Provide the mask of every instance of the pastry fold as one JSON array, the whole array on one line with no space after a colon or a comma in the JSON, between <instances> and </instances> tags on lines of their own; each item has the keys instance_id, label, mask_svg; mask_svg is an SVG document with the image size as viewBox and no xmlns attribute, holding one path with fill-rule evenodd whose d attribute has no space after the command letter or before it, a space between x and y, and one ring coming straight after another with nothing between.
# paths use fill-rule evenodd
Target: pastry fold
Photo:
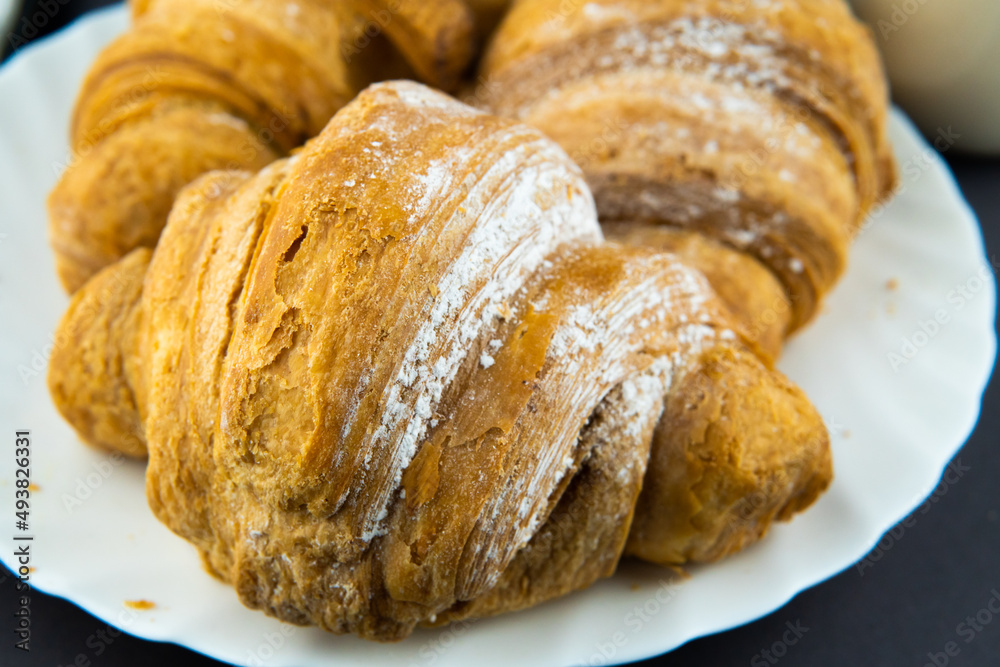
<instances>
[{"instance_id":1,"label":"pastry fold","mask_svg":"<svg viewBox=\"0 0 1000 667\"><path fill-rule=\"evenodd\" d=\"M76 290L94 273L137 247L153 247L179 190L203 173L217 169L255 171L293 150L322 129L334 113L371 82L394 78L420 78L441 88L453 88L474 55L474 13L460 0L299 0L290 3L271 0L147 0L133 3L134 25L97 56L78 95L71 126L72 162L49 197L50 239L56 254L58 275L69 292Z\"/></svg>"},{"instance_id":2,"label":"pastry fold","mask_svg":"<svg viewBox=\"0 0 1000 667\"><path fill-rule=\"evenodd\" d=\"M562 145L582 167L596 199L602 222L615 225L617 238L654 247L696 250L691 257L726 284L733 278L716 268L727 260L678 240L675 230L686 230L740 251L770 272L786 294L777 310L766 297L761 311L736 313L772 357L780 351L780 341L815 317L822 299L845 269L849 244L868 210L892 191L896 176L886 130L888 99L882 68L869 32L840 0L804 0L778 3L737 0L599 0L570 4L557 0L516 1L483 56L478 86L469 93L471 102L494 113L534 125ZM723 298L736 302L740 293L722 283ZM759 269L747 272L756 283Z\"/></svg>"}]
</instances>

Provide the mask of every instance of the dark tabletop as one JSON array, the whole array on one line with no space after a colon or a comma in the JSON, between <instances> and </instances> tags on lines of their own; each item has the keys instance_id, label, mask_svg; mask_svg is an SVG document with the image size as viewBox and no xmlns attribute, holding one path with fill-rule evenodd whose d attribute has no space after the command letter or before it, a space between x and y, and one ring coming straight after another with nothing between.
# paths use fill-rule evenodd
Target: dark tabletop
<instances>
[{"instance_id":1,"label":"dark tabletop","mask_svg":"<svg viewBox=\"0 0 1000 667\"><path fill-rule=\"evenodd\" d=\"M848 665L994 667L1000 666L1000 615L989 611L988 604L995 594L1000 600L1000 411L1000 388L992 380L985 394L980 424L956 459L966 470L957 483L941 486L934 500L896 528L894 539L872 555L869 567L858 565L801 594L774 614L732 631L691 642L673 653L639 664L649 666L697 665L762 667L781 663L782 667L840 667ZM193 667L222 664L176 646L151 643L122 634L68 602L33 591L31 601L32 640L30 654L14 649L12 614L15 610L15 580L0 566L0 628L0 665L52 667L66 665L149 666L185 664ZM945 156L970 204L979 216L990 257L1000 253L1000 159L983 159L951 153ZM111 3L106 0L28 0L13 33L4 36L4 54L65 25L87 10Z\"/></svg>"}]
</instances>

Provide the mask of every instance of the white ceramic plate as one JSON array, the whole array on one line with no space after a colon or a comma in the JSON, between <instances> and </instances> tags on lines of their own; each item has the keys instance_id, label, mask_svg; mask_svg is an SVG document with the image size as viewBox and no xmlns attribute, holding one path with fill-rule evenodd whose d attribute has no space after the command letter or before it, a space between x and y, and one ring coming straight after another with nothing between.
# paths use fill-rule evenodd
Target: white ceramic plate
<instances>
[{"instance_id":1,"label":"white ceramic plate","mask_svg":"<svg viewBox=\"0 0 1000 667\"><path fill-rule=\"evenodd\" d=\"M995 284L985 259L978 226L944 166L901 115L893 116L892 135L903 170L905 190L869 224L856 245L850 270L818 322L791 344L780 367L807 390L826 418L833 435L837 481L816 506L790 524L778 526L764 542L720 564L696 569L682 584L666 585L667 572L635 563L586 591L529 611L444 630L423 632L390 647L288 626L241 607L234 592L202 571L194 549L159 525L145 505L142 465L121 462L81 446L50 404L44 377L51 334L68 301L57 284L46 236L44 198L69 157L65 130L77 84L100 47L126 26L125 11L118 9L91 16L66 32L18 56L0 72L0 476L0 535L13 535L14 430L32 429L32 480L41 488L31 496L32 582L39 589L69 599L95 615L140 637L175 642L231 663L283 665L467 665L514 664L551 667L632 661L670 650L691 639L737 626L771 612L802 591L860 560L883 533L927 496L976 421L982 392L995 356ZM131 611L123 601L140 599L156 603L152 611ZM894 369L888 354L917 353ZM11 568L13 548L3 547L2 558ZM928 325L938 315L948 323ZM902 350L904 337L915 349Z\"/></svg>"}]
</instances>

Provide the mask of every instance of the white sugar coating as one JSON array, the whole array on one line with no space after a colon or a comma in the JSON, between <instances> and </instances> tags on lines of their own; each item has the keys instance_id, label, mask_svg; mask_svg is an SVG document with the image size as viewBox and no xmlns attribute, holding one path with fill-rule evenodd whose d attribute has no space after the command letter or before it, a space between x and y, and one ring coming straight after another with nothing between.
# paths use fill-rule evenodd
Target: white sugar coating
<instances>
[{"instance_id":1,"label":"white sugar coating","mask_svg":"<svg viewBox=\"0 0 1000 667\"><path fill-rule=\"evenodd\" d=\"M545 91L532 86L537 77L523 76L511 83L496 103L507 114L530 120L534 109L545 108L556 99L566 106L566 95L579 89L590 90L595 97L635 87L642 96L662 95L670 107L702 118L705 123L725 129L737 142L732 151L745 155L751 150L740 141L749 136L776 138L782 145L765 147L772 158L782 159L791 157L807 167L823 141L816 131L791 117L775 94L794 90L800 84L791 73L798 66L787 59L783 36L760 21L751 24L737 23L713 17L681 17L665 23L648 22L593 2L579 14L594 25L592 35L613 30L613 45L582 49L568 62L560 62L558 80L546 79ZM553 34L544 43L565 43L569 23L552 21L541 28ZM705 145L689 147L694 155L711 155L728 150L722 136ZM669 85L651 85L647 77L651 72L671 77ZM540 73L550 71L552 66L544 54L535 60ZM784 5L777 0L766 0L758 8L776 11ZM633 125L630 134L642 130ZM591 38L574 35L577 41ZM673 154L669 149L658 152Z\"/></svg>"},{"instance_id":2,"label":"white sugar coating","mask_svg":"<svg viewBox=\"0 0 1000 667\"><path fill-rule=\"evenodd\" d=\"M712 62L698 70L694 65L683 63L666 73L670 85L652 86L649 77L660 75L641 61L619 57L606 71L594 72L592 67L582 63L579 78L568 77L568 81L521 108L522 115L528 116L537 108L545 114L557 109L584 111L599 100L628 90L640 98L661 97L670 114L694 118L725 130L706 143L678 121L665 122L654 114L644 121L635 121L622 131L622 151L639 151L632 159L641 159L642 155L681 155L695 169L702 167L720 173L719 182L728 183L726 174L745 179L751 168L763 180L768 173L785 182L795 180L794 173L808 180L822 162L815 158L824 145L818 130L800 122L767 92L731 79L739 69ZM610 218L665 218L678 225L695 222L714 212L722 215L717 220L726 228L719 230L740 248L755 246L758 252L773 252L764 244L788 222L785 212L775 211L770 218L744 215L734 204L742 200L742 191L733 187L716 188L708 192L687 190L687 197L679 196L677 190L642 187L626 191L611 181L595 185L603 216ZM644 28L630 27L623 30L639 41ZM697 27L690 20L687 27Z\"/></svg>"},{"instance_id":3,"label":"white sugar coating","mask_svg":"<svg viewBox=\"0 0 1000 667\"><path fill-rule=\"evenodd\" d=\"M556 357L561 357L581 351L593 352L607 335L606 325L594 311L589 304L581 304L574 308L567 322L558 328L550 343L549 354Z\"/></svg>"},{"instance_id":4,"label":"white sugar coating","mask_svg":"<svg viewBox=\"0 0 1000 667\"><path fill-rule=\"evenodd\" d=\"M462 104L447 95L437 93L416 82L400 80L376 84L372 87L391 88L398 96L403 104L413 108L438 111L451 116L466 116L481 114L482 112Z\"/></svg>"},{"instance_id":5,"label":"white sugar coating","mask_svg":"<svg viewBox=\"0 0 1000 667\"><path fill-rule=\"evenodd\" d=\"M416 179L423 193L421 198L416 204L416 208L419 212L428 210L433 202L440 201L445 195L445 191L452 185L452 168L455 164L450 157L432 162L424 173L416 175ZM410 202L407 202L407 209L411 206Z\"/></svg>"},{"instance_id":6,"label":"white sugar coating","mask_svg":"<svg viewBox=\"0 0 1000 667\"><path fill-rule=\"evenodd\" d=\"M582 7L583 16L588 19L599 22L607 21L610 18L623 18L632 19L636 18L634 13L625 8L615 5L606 5L596 2L589 2Z\"/></svg>"},{"instance_id":7,"label":"white sugar coating","mask_svg":"<svg viewBox=\"0 0 1000 667\"><path fill-rule=\"evenodd\" d=\"M214 112L207 115L205 119L214 124L219 125L223 125L245 132L250 132L250 126L244 119L225 112Z\"/></svg>"},{"instance_id":8,"label":"white sugar coating","mask_svg":"<svg viewBox=\"0 0 1000 667\"><path fill-rule=\"evenodd\" d=\"M558 246L575 239L597 242L601 237L593 202L578 170L555 144L535 133L520 128L504 131L524 136L523 142L494 159L485 175L474 180L469 163L476 156L472 149L459 149L432 163L425 173L413 175L411 215L422 217L434 214L448 198L466 193L448 225L474 225L461 251L437 285L438 293L424 315L425 319L403 356L396 379L383 392L381 420L370 440L366 465L375 451L389 452L390 467L372 494L373 501L362 514L362 539L367 541L381 533L389 502L426 431L435 409L473 343L493 320L496 309L516 294L532 274ZM455 116L467 108L425 88L402 84L395 87L406 104ZM461 185L453 182L456 174L471 174ZM547 201L545 210L537 202Z\"/></svg>"},{"instance_id":9,"label":"white sugar coating","mask_svg":"<svg viewBox=\"0 0 1000 667\"><path fill-rule=\"evenodd\" d=\"M738 190L721 187L717 187L713 190L713 194L716 200L728 203L735 203L741 199L741 194Z\"/></svg>"},{"instance_id":10,"label":"white sugar coating","mask_svg":"<svg viewBox=\"0 0 1000 667\"><path fill-rule=\"evenodd\" d=\"M704 277L672 255L662 254L644 258L637 258L627 266L628 277L638 279L625 294L572 307L557 327L547 352L550 369L539 391L546 391L548 387L574 387L564 399L567 406L597 405L608 390L627 379L627 365L630 354L643 347L645 338L671 332L670 320L685 312L692 323L679 327L675 332L677 347L676 352L655 361L663 372L687 367L704 347L720 337L716 329L704 323L711 319L705 307L712 293ZM514 478L508 479L483 509L484 516L490 517L494 533L485 537L470 550L480 568L511 554L530 540L544 516L549 496L561 479L573 469L573 453L578 441L577 425L565 421L548 425L551 430L546 439L532 448L532 466ZM513 509L521 523L515 525L512 533L499 530L500 522ZM636 386L627 390L630 394L642 387Z\"/></svg>"},{"instance_id":11,"label":"white sugar coating","mask_svg":"<svg viewBox=\"0 0 1000 667\"><path fill-rule=\"evenodd\" d=\"M750 229L735 229L727 232L728 239L738 247L745 248L756 242L759 238L759 234Z\"/></svg>"},{"instance_id":12,"label":"white sugar coating","mask_svg":"<svg viewBox=\"0 0 1000 667\"><path fill-rule=\"evenodd\" d=\"M781 35L760 25L750 26L709 17L682 17L664 24L628 22L619 26L612 47L593 54L590 60L585 56L576 63L576 73L584 74L594 68L620 71L650 67L661 68L669 64L674 69L696 72L708 80L743 83L773 91L789 87L793 83L786 73L789 64L776 48L781 45Z\"/></svg>"},{"instance_id":13,"label":"white sugar coating","mask_svg":"<svg viewBox=\"0 0 1000 667\"><path fill-rule=\"evenodd\" d=\"M694 348L699 348L707 340L714 339L718 333L715 328L699 323L692 323L681 327L677 333L678 340L683 347Z\"/></svg>"},{"instance_id":14,"label":"white sugar coating","mask_svg":"<svg viewBox=\"0 0 1000 667\"><path fill-rule=\"evenodd\" d=\"M416 238L406 242L434 251L434 239L464 238L461 247L445 247L433 255L448 263L435 270L433 289L424 293L408 315L417 319L412 339L402 348L393 378L379 392L379 409L359 457L380 466L379 475L365 476L365 506L356 509L361 539L367 542L384 532L391 504L400 498L402 475L431 429L448 417L439 414L441 401L460 372L478 372L493 367L506 339L496 333L525 314L528 284L565 267L567 244L584 246L602 241L593 201L579 171L557 146L526 128L499 129L487 142L505 148L480 161L486 146L457 148L404 173L408 185L397 203L415 223ZM612 409L619 438L637 439L652 431L673 371L687 366L700 348L733 333L714 329L706 306L710 293L704 278L669 255L631 258L625 263L621 289L605 294L570 290L559 302L577 304L559 316L536 391L560 401L555 424L532 425L517 447L511 476L486 499L476 532L467 545L471 559L467 585L492 584L514 553L531 539L544 519L552 491L581 462L579 414L597 407L616 386L620 395ZM409 130L385 114L364 128L362 173L400 173L400 165L410 164L397 148ZM406 84L384 84L408 104L419 104L424 118L446 126L462 120L463 107L439 94ZM645 372L635 374L635 355L655 340L662 351ZM634 482L638 459L616 473L622 484ZM544 312L550 299L545 293L533 298L532 308ZM358 189L372 187L377 180L358 179Z\"/></svg>"},{"instance_id":15,"label":"white sugar coating","mask_svg":"<svg viewBox=\"0 0 1000 667\"><path fill-rule=\"evenodd\" d=\"M340 434L341 439L345 441L349 438L349 434L351 429L355 424L357 413L360 408L362 398L365 394L375 374L375 368L367 368L359 377L352 401L350 401Z\"/></svg>"},{"instance_id":16,"label":"white sugar coating","mask_svg":"<svg viewBox=\"0 0 1000 667\"><path fill-rule=\"evenodd\" d=\"M789 267L793 273L800 274L804 272L804 266L801 260L797 258L792 258L789 262Z\"/></svg>"},{"instance_id":17,"label":"white sugar coating","mask_svg":"<svg viewBox=\"0 0 1000 667\"><path fill-rule=\"evenodd\" d=\"M658 422L663 410L664 398L672 383L674 367L672 362L668 357L657 358L647 370L637 376L626 379L621 385L621 404L617 412L614 431L621 433L626 437L634 439L640 436L650 423Z\"/></svg>"},{"instance_id":18,"label":"white sugar coating","mask_svg":"<svg viewBox=\"0 0 1000 667\"><path fill-rule=\"evenodd\" d=\"M627 135L642 136L651 143L648 150L669 153L684 152L693 158L731 153L735 165L758 170L772 162L787 166L792 159L796 170L806 168L823 144L818 131L799 121L767 93L748 87L740 88L727 81L710 81L697 72L673 71L662 73L639 70L598 73L547 96L547 101L557 100L563 108L580 108L613 92L634 92L638 98L659 98L674 114L719 128L719 134L706 143L700 145L688 128L678 125L671 126L655 116L633 122L624 131ZM669 85L650 86L650 76L669 77Z\"/></svg>"}]
</instances>

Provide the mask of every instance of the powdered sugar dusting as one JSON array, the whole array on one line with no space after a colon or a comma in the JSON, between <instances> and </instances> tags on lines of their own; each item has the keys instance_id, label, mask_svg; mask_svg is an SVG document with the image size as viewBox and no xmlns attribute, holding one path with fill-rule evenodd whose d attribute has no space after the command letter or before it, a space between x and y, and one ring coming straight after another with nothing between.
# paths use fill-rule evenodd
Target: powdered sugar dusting
<instances>
[{"instance_id":1,"label":"powdered sugar dusting","mask_svg":"<svg viewBox=\"0 0 1000 667\"><path fill-rule=\"evenodd\" d=\"M579 302L566 311L550 343L547 355L551 364L539 392L552 392L562 397L567 415L582 406L596 406L611 388L630 380L628 369L636 352L658 341L672 351L653 359L657 380L632 378L630 383L621 391L637 401L634 413L646 415L622 435L632 437L644 427L650 411L657 415L656 400L662 401L672 370L688 367L699 352L726 334L712 326L708 304L711 292L703 276L668 254L629 260L621 293L598 296L582 292L574 296ZM532 465L506 481L482 511L488 521L477 542L471 542L473 555L481 572L502 562L530 540L545 517L550 492L574 468L579 424L568 419L557 423L545 423L545 438L532 439ZM503 525L509 512L513 510L519 523ZM501 569L492 570L497 577Z\"/></svg>"},{"instance_id":2,"label":"powdered sugar dusting","mask_svg":"<svg viewBox=\"0 0 1000 667\"><path fill-rule=\"evenodd\" d=\"M447 227L473 225L471 235L437 286L438 293L424 321L404 355L395 381L386 387L380 423L371 437L372 451L390 451L391 467L362 518L362 539L367 541L379 534L393 493L426 432L435 408L472 345L493 320L498 308L513 295L558 246L574 239L600 240L594 207L579 173L557 146L537 135L500 155L480 179L455 186L455 174L472 173L466 163L474 154L471 149L458 149L441 161L433 161L425 173L414 175L416 201L411 213L423 216L455 192L466 193ZM454 115L467 108L443 96L401 85L397 90L405 103ZM480 361L485 368L493 364L492 357L485 353ZM543 208L538 202L552 201ZM554 198L547 193L563 193Z\"/></svg>"}]
</instances>

